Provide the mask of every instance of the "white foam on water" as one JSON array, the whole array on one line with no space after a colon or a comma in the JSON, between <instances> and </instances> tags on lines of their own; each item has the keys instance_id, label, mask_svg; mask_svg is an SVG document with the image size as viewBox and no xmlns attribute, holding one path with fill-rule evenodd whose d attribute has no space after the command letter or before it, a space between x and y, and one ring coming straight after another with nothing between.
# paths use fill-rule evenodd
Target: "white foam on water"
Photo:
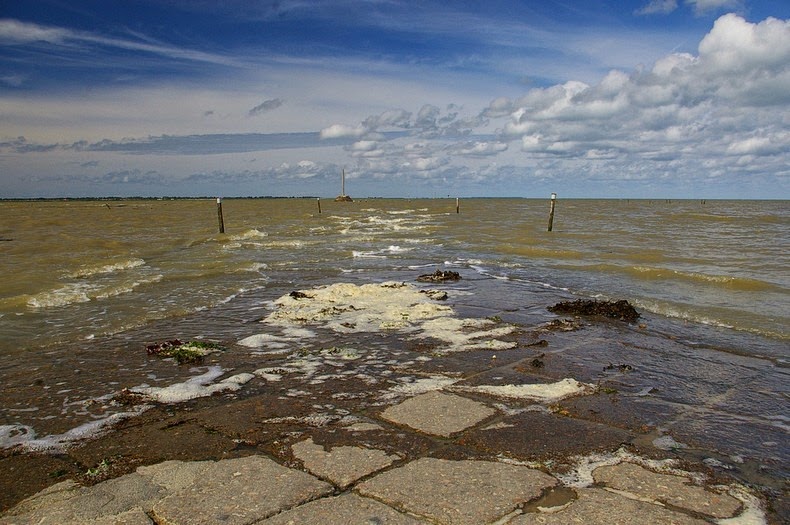
<instances>
[{"instance_id":1,"label":"white foam on water","mask_svg":"<svg viewBox=\"0 0 790 525\"><path fill-rule=\"evenodd\" d=\"M108 264L93 266L87 266L79 269L69 274L68 277L73 278L86 278L95 275L112 273L143 266L147 263L143 259L135 258Z\"/></svg>"},{"instance_id":2,"label":"white foam on water","mask_svg":"<svg viewBox=\"0 0 790 525\"><path fill-rule=\"evenodd\" d=\"M578 456L574 467L568 472L549 472L565 486L572 488L583 488L590 487L595 483L593 473L598 467L615 465L625 462L633 463L653 471L687 478L702 486L706 478L698 473L685 471L677 468L679 461L674 459L654 460L635 455L620 447L615 453L597 453L586 456ZM743 509L739 515L731 518L713 520L718 525L767 525L766 516L759 499L745 487L736 483L730 485L717 487L743 503Z\"/></svg>"},{"instance_id":3,"label":"white foam on water","mask_svg":"<svg viewBox=\"0 0 790 525\"><path fill-rule=\"evenodd\" d=\"M552 403L570 397L592 393L596 390L594 385L583 383L571 378L566 378L554 383L544 384L522 384L463 386L457 386L452 389L456 390L483 393L507 398L536 400L545 403Z\"/></svg>"},{"instance_id":4,"label":"white foam on water","mask_svg":"<svg viewBox=\"0 0 790 525\"><path fill-rule=\"evenodd\" d=\"M266 347L272 349L281 349L289 347L292 340L291 338L284 337L273 334L264 333L260 334L256 334L237 341L237 344L251 348L261 348Z\"/></svg>"},{"instance_id":5,"label":"white foam on water","mask_svg":"<svg viewBox=\"0 0 790 525\"><path fill-rule=\"evenodd\" d=\"M652 469L669 473L678 473L672 467L677 464L677 460L649 460L635 455L621 448L614 453L594 453L587 456L575 456L575 465L569 472L551 472L563 485L572 488L585 488L594 485L593 472L598 468L604 466L612 466L627 461L648 467Z\"/></svg>"},{"instance_id":6,"label":"white foam on water","mask_svg":"<svg viewBox=\"0 0 790 525\"><path fill-rule=\"evenodd\" d=\"M161 281L165 277L161 274L157 274L144 279L140 279L130 283L120 283L116 285L103 287L92 297L98 299L104 299L132 292L141 285L152 284Z\"/></svg>"},{"instance_id":7,"label":"white foam on water","mask_svg":"<svg viewBox=\"0 0 790 525\"><path fill-rule=\"evenodd\" d=\"M268 233L259 230L252 228L254 229L246 230L240 234L232 235L228 238L233 241L241 241L255 239L259 239L268 237Z\"/></svg>"},{"instance_id":8,"label":"white foam on water","mask_svg":"<svg viewBox=\"0 0 790 525\"><path fill-rule=\"evenodd\" d=\"M59 288L39 293L30 297L27 302L28 306L35 308L45 308L63 306L71 304L88 302L91 300L89 294L96 287L81 282L68 284Z\"/></svg>"},{"instance_id":9,"label":"white foam on water","mask_svg":"<svg viewBox=\"0 0 790 525\"><path fill-rule=\"evenodd\" d=\"M83 303L98 299L104 299L132 292L141 285L156 283L163 279L163 275L158 274L132 281L109 284L94 283L82 281L71 283L30 296L27 301L27 305L35 309L58 307L78 303Z\"/></svg>"},{"instance_id":10,"label":"white foam on water","mask_svg":"<svg viewBox=\"0 0 790 525\"><path fill-rule=\"evenodd\" d=\"M760 499L743 486L734 484L724 487L729 495L741 501L743 505L743 509L741 513L735 517L715 520L716 525L767 525L767 518Z\"/></svg>"},{"instance_id":11,"label":"white foam on water","mask_svg":"<svg viewBox=\"0 0 790 525\"><path fill-rule=\"evenodd\" d=\"M35 439L36 433L32 427L24 425L0 425L0 448L9 448Z\"/></svg>"},{"instance_id":12,"label":"white foam on water","mask_svg":"<svg viewBox=\"0 0 790 525\"><path fill-rule=\"evenodd\" d=\"M495 338L507 335L515 331L516 327L512 325L501 326L489 319L472 319L442 318L428 320L421 325L423 333L415 337L437 339L448 343L451 351L464 351L480 349L503 350L514 348L518 343L501 341ZM487 328L495 324L495 328Z\"/></svg>"},{"instance_id":13,"label":"white foam on water","mask_svg":"<svg viewBox=\"0 0 790 525\"><path fill-rule=\"evenodd\" d=\"M0 426L0 448L8 448L19 446L25 451L34 452L62 453L71 445L78 441L97 436L109 429L112 425L129 418L137 416L152 406L149 405L137 405L131 411L112 414L106 417L88 422L61 434L48 435L38 438L32 427L20 425L6 425Z\"/></svg>"},{"instance_id":14,"label":"white foam on water","mask_svg":"<svg viewBox=\"0 0 790 525\"><path fill-rule=\"evenodd\" d=\"M299 370L287 367L268 367L255 370L253 374L267 381L272 382L277 382L282 379L283 375L296 372Z\"/></svg>"},{"instance_id":15,"label":"white foam on water","mask_svg":"<svg viewBox=\"0 0 790 525\"><path fill-rule=\"evenodd\" d=\"M237 341L237 344L251 348L264 348L277 351L276 353L283 353L281 351L292 347L294 343L304 339L316 338L316 333L309 329L294 327L285 327L282 331L282 335L267 333L256 334Z\"/></svg>"},{"instance_id":16,"label":"white foam on water","mask_svg":"<svg viewBox=\"0 0 790 525\"><path fill-rule=\"evenodd\" d=\"M237 271L244 272L261 272L269 268L269 267L266 263L259 262L255 263L251 263L245 266L243 266Z\"/></svg>"},{"instance_id":17,"label":"white foam on water","mask_svg":"<svg viewBox=\"0 0 790 525\"><path fill-rule=\"evenodd\" d=\"M293 327L285 327L283 330L283 334L287 337L295 339L312 338L318 337L314 331L305 328Z\"/></svg>"},{"instance_id":18,"label":"white foam on water","mask_svg":"<svg viewBox=\"0 0 790 525\"><path fill-rule=\"evenodd\" d=\"M439 375L426 378L415 379L413 378L404 378L396 385L392 387L381 396L384 399L390 399L405 395L412 396L443 389L452 385L460 380L460 378L454 378Z\"/></svg>"},{"instance_id":19,"label":"white foam on water","mask_svg":"<svg viewBox=\"0 0 790 525\"><path fill-rule=\"evenodd\" d=\"M517 330L515 326L496 323L485 319L456 319L452 308L433 300L431 295L412 285L399 282L386 282L360 285L341 283L301 291L304 297L294 297L290 294L281 297L273 303L275 310L262 321L267 324L280 327L289 327L313 324L341 333L379 332L384 330L411 333L416 337L433 339L446 343L448 347L437 351L458 351L480 349L503 350L515 347L516 343L496 339Z\"/></svg>"},{"instance_id":20,"label":"white foam on water","mask_svg":"<svg viewBox=\"0 0 790 525\"><path fill-rule=\"evenodd\" d=\"M191 378L183 382L174 384L164 387L140 386L129 389L133 392L140 394L152 400L162 403L178 403L202 397L207 397L219 392L236 391L256 376L246 373L237 374L215 383L212 382L226 372L219 366L212 366L203 374Z\"/></svg>"},{"instance_id":21,"label":"white foam on water","mask_svg":"<svg viewBox=\"0 0 790 525\"><path fill-rule=\"evenodd\" d=\"M418 328L416 324L422 320L451 315L452 309L446 306L437 304L424 295L415 287L403 283L390 282L378 284L367 284L359 286L348 283L340 283L303 291L309 297L300 299L285 295L275 301L276 310L263 320L267 324L286 327L310 324L322 325L339 333L368 332L377 332L383 329L398 329L413 330Z\"/></svg>"}]
</instances>

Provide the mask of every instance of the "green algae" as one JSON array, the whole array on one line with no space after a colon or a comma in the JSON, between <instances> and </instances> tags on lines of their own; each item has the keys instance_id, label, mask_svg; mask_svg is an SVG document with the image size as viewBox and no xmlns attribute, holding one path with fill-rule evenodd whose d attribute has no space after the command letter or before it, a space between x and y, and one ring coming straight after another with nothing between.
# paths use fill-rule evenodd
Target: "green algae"
<instances>
[{"instance_id":1,"label":"green algae","mask_svg":"<svg viewBox=\"0 0 790 525\"><path fill-rule=\"evenodd\" d=\"M188 364L201 363L206 356L213 353L217 353L226 350L220 345L212 342L194 341L183 341L177 339L146 346L148 355L156 355L166 358L173 358L180 364Z\"/></svg>"}]
</instances>

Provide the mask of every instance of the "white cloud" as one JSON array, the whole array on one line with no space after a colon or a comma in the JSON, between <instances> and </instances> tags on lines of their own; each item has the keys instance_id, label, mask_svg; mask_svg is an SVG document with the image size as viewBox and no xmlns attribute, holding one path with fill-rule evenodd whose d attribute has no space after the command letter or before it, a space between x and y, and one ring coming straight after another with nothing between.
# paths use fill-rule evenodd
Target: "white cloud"
<instances>
[{"instance_id":1,"label":"white cloud","mask_svg":"<svg viewBox=\"0 0 790 525\"><path fill-rule=\"evenodd\" d=\"M699 56L675 54L659 59L651 70L638 70L630 74L618 71L611 72L595 86L571 81L564 84L531 91L517 100L495 99L484 112L500 115L506 108L512 108L509 121L504 123L503 134L521 138L521 150L532 155L540 154L592 159L609 158L612 151L619 151L622 159L649 159L710 157L714 165L721 165L723 156L741 154L772 156L788 150L790 143L787 134L783 132L790 81L790 23L771 18L754 25L735 15L725 15L719 19L701 43Z\"/></svg>"},{"instance_id":2,"label":"white cloud","mask_svg":"<svg viewBox=\"0 0 790 525\"><path fill-rule=\"evenodd\" d=\"M363 136L368 130L363 126L351 126L340 124L334 124L321 130L320 135L321 139L342 138L354 138Z\"/></svg>"},{"instance_id":3,"label":"white cloud","mask_svg":"<svg viewBox=\"0 0 790 525\"><path fill-rule=\"evenodd\" d=\"M307 65L264 69L231 92L223 86L168 85L125 90L99 86L87 97L20 96L14 89L1 96L7 133L0 141L6 158L0 160L0 171L38 173L36 164L23 159L45 159L51 172L58 170L60 153L77 165L100 160L106 184L152 180L160 174L202 183L236 182L260 189L260 180L275 179L290 191L313 191L297 184L310 178L310 188L329 180L334 193L339 165L347 168L348 179L386 181L396 195L405 179L443 187L458 182L486 192L504 180L516 194L526 181L609 188L619 181L651 181L681 185L694 181L765 177L787 188L790 135L785 131L790 94L790 22L770 18L755 24L733 14L720 17L700 43L697 52L664 54L653 65L628 71L615 69L594 81L571 80L514 93L512 87L488 86L485 98L459 83L456 90L390 69L355 75ZM39 32L46 41L60 44L74 37L36 26L0 25L0 39L28 42ZM246 153L267 151L253 160ZM267 110L266 118L247 118ZM262 91L274 97L261 102ZM288 95L288 104L282 104L281 94Z\"/></svg>"},{"instance_id":4,"label":"white cloud","mask_svg":"<svg viewBox=\"0 0 790 525\"><path fill-rule=\"evenodd\" d=\"M42 26L11 19L0 19L0 41L4 41L11 44L18 43L51 42L49 43L60 44L66 40L74 37L73 32L60 28Z\"/></svg>"},{"instance_id":5,"label":"white cloud","mask_svg":"<svg viewBox=\"0 0 790 525\"><path fill-rule=\"evenodd\" d=\"M485 142L477 141L475 142L464 142L459 144L455 152L457 154L467 156L472 156L476 157L481 156L491 156L496 155L508 149L507 143L499 142Z\"/></svg>"},{"instance_id":6,"label":"white cloud","mask_svg":"<svg viewBox=\"0 0 790 525\"><path fill-rule=\"evenodd\" d=\"M156 54L178 60L194 61L228 65L238 63L230 57L157 43L153 43L150 39L106 37L98 34L56 27L45 26L11 19L0 19L0 42L4 41L12 45L17 44L30 44L40 42L58 46L83 46L87 47L104 46Z\"/></svg>"},{"instance_id":7,"label":"white cloud","mask_svg":"<svg viewBox=\"0 0 790 525\"><path fill-rule=\"evenodd\" d=\"M738 10L742 5L742 0L686 0L686 4L693 6L694 10L697 15L703 15L712 11L727 10Z\"/></svg>"},{"instance_id":8,"label":"white cloud","mask_svg":"<svg viewBox=\"0 0 790 525\"><path fill-rule=\"evenodd\" d=\"M635 11L635 14L641 15L662 14L667 14L672 12L678 8L677 0L651 0L648 4Z\"/></svg>"},{"instance_id":9,"label":"white cloud","mask_svg":"<svg viewBox=\"0 0 790 525\"><path fill-rule=\"evenodd\" d=\"M773 18L769 18L757 24L753 24L734 14L727 14L716 20L712 29L703 39L699 45L700 59L715 71L722 72L736 72L740 75L748 74L755 70L768 71L786 70L790 59L790 20L784 21Z\"/></svg>"}]
</instances>

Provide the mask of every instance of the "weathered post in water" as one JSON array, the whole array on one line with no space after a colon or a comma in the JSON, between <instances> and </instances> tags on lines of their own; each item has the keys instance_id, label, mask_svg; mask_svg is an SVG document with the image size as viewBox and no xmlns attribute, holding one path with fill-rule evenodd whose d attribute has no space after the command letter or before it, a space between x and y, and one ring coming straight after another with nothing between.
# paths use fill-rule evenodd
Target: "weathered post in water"
<instances>
[{"instance_id":1,"label":"weathered post in water","mask_svg":"<svg viewBox=\"0 0 790 525\"><path fill-rule=\"evenodd\" d=\"M320 198L317 198L318 213L321 214L321 207Z\"/></svg>"},{"instance_id":2,"label":"weathered post in water","mask_svg":"<svg viewBox=\"0 0 790 525\"><path fill-rule=\"evenodd\" d=\"M460 199L458 198L456 198L456 212L457 214L460 213Z\"/></svg>"},{"instance_id":3,"label":"weathered post in water","mask_svg":"<svg viewBox=\"0 0 790 525\"><path fill-rule=\"evenodd\" d=\"M551 232L553 228L553 223L555 210L555 206L557 194L552 192L551 196L550 207L550 211L548 223L548 227L547 232Z\"/></svg>"},{"instance_id":4,"label":"weathered post in water","mask_svg":"<svg viewBox=\"0 0 790 525\"><path fill-rule=\"evenodd\" d=\"M219 229L219 233L225 233L224 221L223 216L221 197L216 198L217 205L218 225Z\"/></svg>"}]
</instances>

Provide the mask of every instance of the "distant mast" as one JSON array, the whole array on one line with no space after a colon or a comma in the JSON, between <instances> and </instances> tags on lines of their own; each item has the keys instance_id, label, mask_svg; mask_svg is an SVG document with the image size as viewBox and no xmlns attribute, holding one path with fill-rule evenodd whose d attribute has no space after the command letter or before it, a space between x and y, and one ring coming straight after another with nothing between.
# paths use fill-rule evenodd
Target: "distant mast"
<instances>
[{"instance_id":1,"label":"distant mast","mask_svg":"<svg viewBox=\"0 0 790 525\"><path fill-rule=\"evenodd\" d=\"M349 196L345 194L345 172L343 168L341 176L341 194L335 198L335 202L353 202L353 199Z\"/></svg>"}]
</instances>

